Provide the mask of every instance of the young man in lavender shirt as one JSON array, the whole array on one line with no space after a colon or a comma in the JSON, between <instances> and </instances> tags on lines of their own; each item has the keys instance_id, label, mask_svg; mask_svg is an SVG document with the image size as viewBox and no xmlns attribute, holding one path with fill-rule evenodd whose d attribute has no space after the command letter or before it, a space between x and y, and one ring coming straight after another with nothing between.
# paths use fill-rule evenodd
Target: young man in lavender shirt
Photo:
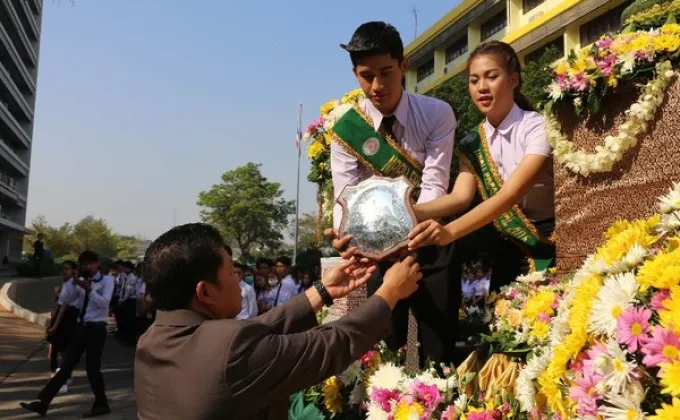
<instances>
[{"instance_id":1,"label":"young man in lavender shirt","mask_svg":"<svg viewBox=\"0 0 680 420\"><path fill-rule=\"evenodd\" d=\"M418 203L428 202L448 193L456 120L450 105L436 98L404 92L402 82L408 67L400 34L393 26L383 22L369 22L358 27L349 44L340 46L349 53L355 76L367 99L359 104L360 111L367 117L366 121L379 136L379 145L369 144L375 137L367 139L336 136L331 146L331 165L335 199L339 196L345 186L358 184L375 173L390 177L407 176L419 189ZM386 341L390 348L398 349L407 343L408 311L410 306L418 322L421 360L448 363L452 361L455 344L458 309L461 300L460 267L453 253L453 244L445 247L429 247L418 250L417 257L424 275L419 290L408 299L400 302L393 312L393 333ZM327 232L328 236L337 236L342 214L342 208L336 203L334 210L334 229ZM402 164L381 166L373 157L380 153L391 160L399 160ZM383 279L379 275L366 285L370 296L379 286ZM341 251L347 247L351 238L346 237L334 240L334 246ZM388 269L392 262L379 263L382 274Z\"/></svg>"}]
</instances>

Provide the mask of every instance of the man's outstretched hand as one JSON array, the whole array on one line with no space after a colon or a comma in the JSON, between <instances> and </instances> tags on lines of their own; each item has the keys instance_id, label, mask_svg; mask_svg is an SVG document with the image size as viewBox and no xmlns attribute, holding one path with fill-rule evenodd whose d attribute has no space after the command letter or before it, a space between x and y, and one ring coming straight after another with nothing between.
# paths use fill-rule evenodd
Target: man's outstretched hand
<instances>
[{"instance_id":1,"label":"man's outstretched hand","mask_svg":"<svg viewBox=\"0 0 680 420\"><path fill-rule=\"evenodd\" d=\"M347 295L352 291L364 285L377 269L376 266L368 266L360 263L354 255L355 250L351 249L345 252L348 257L338 265L332 268L330 272L326 273L323 277L322 282L333 299L341 298Z\"/></svg>"},{"instance_id":2,"label":"man's outstretched hand","mask_svg":"<svg viewBox=\"0 0 680 420\"><path fill-rule=\"evenodd\" d=\"M355 255L357 248L355 247L348 247L353 237L349 234L339 238L339 234L338 229L333 228L329 228L324 231L325 236L332 239L332 245L340 254L343 259L348 259ZM397 262L409 254L409 249L404 249L386 258L385 261ZM379 261L366 257L362 257L358 259L359 265L375 265Z\"/></svg>"}]
</instances>

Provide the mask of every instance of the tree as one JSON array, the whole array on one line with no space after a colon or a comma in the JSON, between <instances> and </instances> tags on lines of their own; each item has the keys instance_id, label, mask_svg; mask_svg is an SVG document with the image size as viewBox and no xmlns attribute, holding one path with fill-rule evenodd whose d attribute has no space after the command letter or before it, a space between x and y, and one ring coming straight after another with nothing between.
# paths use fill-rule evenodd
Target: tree
<instances>
[{"instance_id":1,"label":"tree","mask_svg":"<svg viewBox=\"0 0 680 420\"><path fill-rule=\"evenodd\" d=\"M24 251L28 254L33 253L33 243L37 238L38 233L44 234L45 248L49 250L53 258L66 259L75 259L81 251L88 249L94 251L103 257L130 259L136 258L144 240L138 237L115 234L103 219L98 219L93 216L87 216L75 224L65 223L58 227L50 226L43 215L39 215L31 224L31 228L35 233L24 236Z\"/></svg>"},{"instance_id":2,"label":"tree","mask_svg":"<svg viewBox=\"0 0 680 420\"><path fill-rule=\"evenodd\" d=\"M201 219L217 227L231 246L236 245L244 261L251 261L255 248L274 250L281 247L282 235L288 224L288 218L294 211L294 202L283 198L283 191L278 183L269 181L260 172L261 165L250 162L245 165L224 173L221 178L221 183L213 185L210 190L200 192L197 205L201 207Z\"/></svg>"},{"instance_id":3,"label":"tree","mask_svg":"<svg viewBox=\"0 0 680 420\"><path fill-rule=\"evenodd\" d=\"M323 245L328 242L322 234L322 240L324 243L318 245L317 238L317 223L318 217L316 213L309 212L302 215L299 220L299 226L298 249L300 250L308 248L317 248L321 245ZM295 240L295 224L293 219L290 229L290 235L291 239Z\"/></svg>"},{"instance_id":4,"label":"tree","mask_svg":"<svg viewBox=\"0 0 680 420\"><path fill-rule=\"evenodd\" d=\"M552 81L553 73L549 69L550 65L563 56L556 47L550 46L538 60L526 64L522 71L522 77L523 81L522 92L532 103L538 109L541 105L547 101L548 97L547 88Z\"/></svg>"},{"instance_id":5,"label":"tree","mask_svg":"<svg viewBox=\"0 0 680 420\"><path fill-rule=\"evenodd\" d=\"M456 75L433 89L427 94L442 100L450 104L456 117L457 123L455 138L460 140L470 131L483 120L484 116L477 108L471 99L469 94L467 76L463 75Z\"/></svg>"}]
</instances>

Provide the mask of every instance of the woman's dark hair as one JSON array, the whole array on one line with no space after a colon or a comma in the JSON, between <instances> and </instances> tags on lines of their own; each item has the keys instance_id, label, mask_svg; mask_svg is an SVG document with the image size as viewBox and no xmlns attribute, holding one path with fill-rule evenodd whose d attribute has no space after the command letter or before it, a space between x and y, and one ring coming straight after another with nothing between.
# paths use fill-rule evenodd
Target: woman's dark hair
<instances>
[{"instance_id":1,"label":"woman's dark hair","mask_svg":"<svg viewBox=\"0 0 680 420\"><path fill-rule=\"evenodd\" d=\"M520 108L526 111L535 111L534 107L528 99L521 93L522 83L522 77L520 60L516 52L509 44L499 41L494 40L480 44L471 54L467 61L466 68L468 72L472 61L476 58L483 55L496 55L505 66L505 71L509 74L517 73L519 78L519 82L517 87L514 92L514 101Z\"/></svg>"},{"instance_id":2,"label":"woman's dark hair","mask_svg":"<svg viewBox=\"0 0 680 420\"><path fill-rule=\"evenodd\" d=\"M74 270L76 270L78 267L77 263L75 261L71 260L64 260L61 265L62 267L67 266Z\"/></svg>"},{"instance_id":3,"label":"woman's dark hair","mask_svg":"<svg viewBox=\"0 0 680 420\"><path fill-rule=\"evenodd\" d=\"M201 281L216 283L218 271L224 262L222 254L224 247L223 238L215 228L207 224L195 223L175 227L158 238L150 245L145 254L143 272L145 282L157 309L164 310L187 309L195 293L197 284Z\"/></svg>"}]
</instances>

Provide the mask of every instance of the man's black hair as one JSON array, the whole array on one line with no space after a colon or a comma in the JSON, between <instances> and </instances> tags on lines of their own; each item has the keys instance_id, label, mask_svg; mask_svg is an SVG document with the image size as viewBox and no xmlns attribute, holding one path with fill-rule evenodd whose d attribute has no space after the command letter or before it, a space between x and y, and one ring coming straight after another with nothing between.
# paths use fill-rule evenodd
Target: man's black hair
<instances>
[{"instance_id":1,"label":"man's black hair","mask_svg":"<svg viewBox=\"0 0 680 420\"><path fill-rule=\"evenodd\" d=\"M385 22L374 21L365 23L357 28L348 44L341 44L341 47L350 53L351 60L354 67L362 60L368 57L377 55L388 54L394 59L401 63L404 57L404 49L403 42L397 29L393 26Z\"/></svg>"},{"instance_id":2,"label":"man's black hair","mask_svg":"<svg viewBox=\"0 0 680 420\"><path fill-rule=\"evenodd\" d=\"M233 263L234 267L243 270L245 272L247 269L247 265L241 263L235 262L237 263Z\"/></svg>"},{"instance_id":3,"label":"man's black hair","mask_svg":"<svg viewBox=\"0 0 680 420\"><path fill-rule=\"evenodd\" d=\"M67 266L74 270L75 270L78 268L78 264L74 261L69 259L70 260L64 260L61 265L63 268L63 266Z\"/></svg>"},{"instance_id":4,"label":"man's black hair","mask_svg":"<svg viewBox=\"0 0 680 420\"><path fill-rule=\"evenodd\" d=\"M280 263L285 265L289 267L292 266L292 261L290 257L284 256L280 256L276 258L276 263Z\"/></svg>"},{"instance_id":5,"label":"man's black hair","mask_svg":"<svg viewBox=\"0 0 680 420\"><path fill-rule=\"evenodd\" d=\"M228 245L225 245L224 248L227 252L230 257L233 257L233 252L232 248Z\"/></svg>"},{"instance_id":6,"label":"man's black hair","mask_svg":"<svg viewBox=\"0 0 680 420\"><path fill-rule=\"evenodd\" d=\"M264 264L270 267L270 269L273 265L272 261L270 259L264 258L260 258L256 260L256 267L258 267L262 264Z\"/></svg>"},{"instance_id":7,"label":"man's black hair","mask_svg":"<svg viewBox=\"0 0 680 420\"><path fill-rule=\"evenodd\" d=\"M121 265L122 267L127 268L134 271L135 269L135 264L130 261L123 261Z\"/></svg>"},{"instance_id":8,"label":"man's black hair","mask_svg":"<svg viewBox=\"0 0 680 420\"><path fill-rule=\"evenodd\" d=\"M119 266L123 265L124 261L125 260L119 259L115 261L114 264L115 265Z\"/></svg>"},{"instance_id":9,"label":"man's black hair","mask_svg":"<svg viewBox=\"0 0 680 420\"><path fill-rule=\"evenodd\" d=\"M92 262L99 262L99 256L95 252L88 250L82 252L81 253L78 258L78 263L81 265L86 264Z\"/></svg>"},{"instance_id":10,"label":"man's black hair","mask_svg":"<svg viewBox=\"0 0 680 420\"><path fill-rule=\"evenodd\" d=\"M150 293L157 309L166 310L187 309L195 293L197 284L201 281L216 283L218 271L224 262L222 251L225 245L222 237L218 230L211 225L200 223L192 223L175 227L159 237L150 245L145 254L144 261L144 280L149 286Z\"/></svg>"}]
</instances>

